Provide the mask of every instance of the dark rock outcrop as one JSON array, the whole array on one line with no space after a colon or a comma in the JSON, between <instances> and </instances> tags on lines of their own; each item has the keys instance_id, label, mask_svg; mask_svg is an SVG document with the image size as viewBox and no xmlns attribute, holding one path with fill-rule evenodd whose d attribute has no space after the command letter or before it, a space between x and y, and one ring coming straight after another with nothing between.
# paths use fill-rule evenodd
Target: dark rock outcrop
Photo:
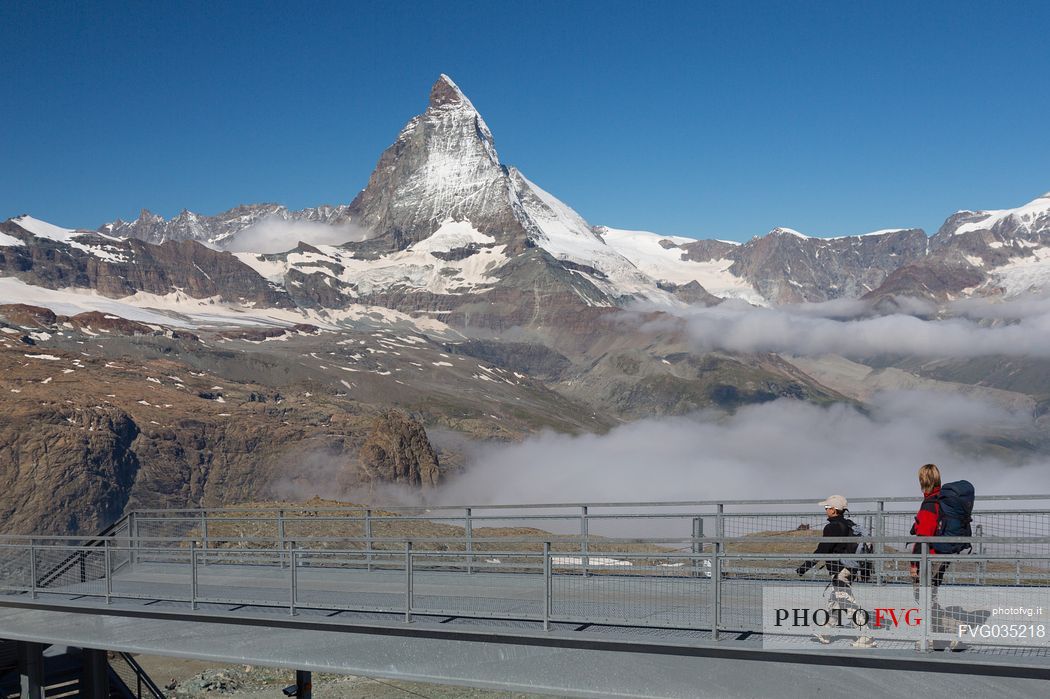
<instances>
[{"instance_id":1,"label":"dark rock outcrop","mask_svg":"<svg viewBox=\"0 0 1050 699\"><path fill-rule=\"evenodd\" d=\"M372 429L360 450L362 468L370 480L415 486L436 486L441 479L437 456L427 437L424 427L419 421L398 410L385 411L376 417Z\"/></svg>"},{"instance_id":2,"label":"dark rock outcrop","mask_svg":"<svg viewBox=\"0 0 1050 699\"><path fill-rule=\"evenodd\" d=\"M8 323L25 328L44 328L52 326L56 323L57 316L49 309L25 304L5 304L0 306L0 318L5 319Z\"/></svg>"}]
</instances>

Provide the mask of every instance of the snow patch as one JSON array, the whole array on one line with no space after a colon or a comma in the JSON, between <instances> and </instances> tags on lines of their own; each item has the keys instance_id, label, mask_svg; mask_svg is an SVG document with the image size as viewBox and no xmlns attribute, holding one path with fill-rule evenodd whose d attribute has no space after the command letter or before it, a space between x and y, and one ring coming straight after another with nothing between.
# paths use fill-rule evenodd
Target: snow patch
<instances>
[{"instance_id":1,"label":"snow patch","mask_svg":"<svg viewBox=\"0 0 1050 699\"><path fill-rule=\"evenodd\" d=\"M0 247L10 247L25 246L24 241L9 235L0 232Z\"/></svg>"}]
</instances>

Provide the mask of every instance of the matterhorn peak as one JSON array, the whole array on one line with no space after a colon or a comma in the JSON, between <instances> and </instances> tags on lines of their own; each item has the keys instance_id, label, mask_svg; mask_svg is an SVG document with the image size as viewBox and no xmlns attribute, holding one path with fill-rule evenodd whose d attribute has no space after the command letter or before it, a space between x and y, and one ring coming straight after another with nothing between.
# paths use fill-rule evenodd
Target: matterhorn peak
<instances>
[{"instance_id":1,"label":"matterhorn peak","mask_svg":"<svg viewBox=\"0 0 1050 699\"><path fill-rule=\"evenodd\" d=\"M447 74L441 74L431 89L429 101L429 107L435 108L447 105L462 105L474 110L473 106L453 80Z\"/></svg>"}]
</instances>

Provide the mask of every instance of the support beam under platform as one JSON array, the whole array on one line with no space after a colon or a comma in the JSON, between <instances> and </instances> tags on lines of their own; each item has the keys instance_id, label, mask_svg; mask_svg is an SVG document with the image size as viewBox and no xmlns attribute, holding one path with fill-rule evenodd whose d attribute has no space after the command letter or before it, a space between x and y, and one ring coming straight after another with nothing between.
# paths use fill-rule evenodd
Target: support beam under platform
<instances>
[{"instance_id":1,"label":"support beam under platform","mask_svg":"<svg viewBox=\"0 0 1050 699\"><path fill-rule=\"evenodd\" d=\"M296 696L302 699L310 699L312 696L312 673L308 671L296 670Z\"/></svg>"},{"instance_id":2,"label":"support beam under platform","mask_svg":"<svg viewBox=\"0 0 1050 699\"><path fill-rule=\"evenodd\" d=\"M20 699L44 699L44 675L43 654L44 644L24 641L17 644L18 664L18 669L20 677Z\"/></svg>"},{"instance_id":3,"label":"support beam under platform","mask_svg":"<svg viewBox=\"0 0 1050 699\"><path fill-rule=\"evenodd\" d=\"M109 682L107 652L102 650L83 648L82 653L83 666L82 681L82 695L91 699L108 699L110 691Z\"/></svg>"}]
</instances>

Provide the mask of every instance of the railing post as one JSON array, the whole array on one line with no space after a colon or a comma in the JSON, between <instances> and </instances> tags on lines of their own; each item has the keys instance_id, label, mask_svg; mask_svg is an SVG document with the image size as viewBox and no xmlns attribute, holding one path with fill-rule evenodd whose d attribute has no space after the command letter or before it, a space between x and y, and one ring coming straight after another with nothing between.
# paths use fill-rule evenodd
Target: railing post
<instances>
[{"instance_id":1,"label":"railing post","mask_svg":"<svg viewBox=\"0 0 1050 699\"><path fill-rule=\"evenodd\" d=\"M209 547L208 522L206 511L201 511L201 528L202 548L203 550L201 559L202 565L207 565L207 551Z\"/></svg>"},{"instance_id":2,"label":"railing post","mask_svg":"<svg viewBox=\"0 0 1050 699\"><path fill-rule=\"evenodd\" d=\"M103 549L105 573L105 582L106 586L105 599L107 605L111 604L111 599L113 590L112 575L112 562L110 541L108 537L103 540Z\"/></svg>"},{"instance_id":3,"label":"railing post","mask_svg":"<svg viewBox=\"0 0 1050 699\"><path fill-rule=\"evenodd\" d=\"M551 546L550 542L544 542L543 548L544 582L544 614L543 618L545 631L550 631L550 621L552 606L552 575Z\"/></svg>"},{"instance_id":4,"label":"railing post","mask_svg":"<svg viewBox=\"0 0 1050 699\"><path fill-rule=\"evenodd\" d=\"M713 640L717 641L719 637L719 628L721 624L721 601L722 555L724 543L725 531L724 503L718 503L716 510L716 534L717 540L714 546L714 557L712 561L712 575L711 579L713 586L712 602L713 606L712 621L712 632Z\"/></svg>"},{"instance_id":5,"label":"railing post","mask_svg":"<svg viewBox=\"0 0 1050 699\"><path fill-rule=\"evenodd\" d=\"M714 545L714 556L712 562L712 566L711 581L713 586L712 595L712 637L716 642L719 638L719 631L721 624L721 588L723 539L719 538ZM720 503L719 507L720 511L722 506Z\"/></svg>"},{"instance_id":6,"label":"railing post","mask_svg":"<svg viewBox=\"0 0 1050 699\"><path fill-rule=\"evenodd\" d=\"M976 560L975 582L978 586L982 584L983 574L987 564L985 560ZM975 534L977 538L976 553L983 556L984 554L984 545L980 540L983 536L983 529L982 525L978 524L975 527Z\"/></svg>"},{"instance_id":7,"label":"railing post","mask_svg":"<svg viewBox=\"0 0 1050 699\"><path fill-rule=\"evenodd\" d=\"M32 539L30 539L30 576L31 598L36 599L38 595L37 590L37 578L35 546Z\"/></svg>"},{"instance_id":8,"label":"railing post","mask_svg":"<svg viewBox=\"0 0 1050 699\"><path fill-rule=\"evenodd\" d=\"M581 548L581 555L582 573L583 577L588 577L589 557L589 536L588 505L581 506L580 533L582 539Z\"/></svg>"},{"instance_id":9,"label":"railing post","mask_svg":"<svg viewBox=\"0 0 1050 699\"><path fill-rule=\"evenodd\" d=\"M884 501L880 500L876 502L877 510L876 515L875 532L877 537L882 538L886 536L885 505ZM884 585L884 561L881 557L877 559L875 566L876 570L876 585L880 586ZM885 552L885 544L880 540L874 547L875 552L881 555Z\"/></svg>"},{"instance_id":10,"label":"railing post","mask_svg":"<svg viewBox=\"0 0 1050 699\"><path fill-rule=\"evenodd\" d=\"M197 559L196 552L196 541L191 539L190 544L191 581L191 610L197 610L198 584Z\"/></svg>"},{"instance_id":11,"label":"railing post","mask_svg":"<svg viewBox=\"0 0 1050 699\"><path fill-rule=\"evenodd\" d=\"M468 507L465 510L465 529L467 561L467 573L472 575L473 569L473 564L474 560L473 553L472 511L472 508Z\"/></svg>"},{"instance_id":12,"label":"railing post","mask_svg":"<svg viewBox=\"0 0 1050 699\"><path fill-rule=\"evenodd\" d=\"M405 548L406 591L405 608L405 623L411 623L412 619L413 593L413 573L412 550L412 545L411 541L405 541Z\"/></svg>"},{"instance_id":13,"label":"railing post","mask_svg":"<svg viewBox=\"0 0 1050 699\"><path fill-rule=\"evenodd\" d=\"M921 593L922 591L923 619L925 622L922 626L921 652L927 653L931 650L929 634L930 628L933 623L931 616L930 570L929 565L929 544L924 541L921 545L920 577Z\"/></svg>"},{"instance_id":14,"label":"railing post","mask_svg":"<svg viewBox=\"0 0 1050 699\"><path fill-rule=\"evenodd\" d=\"M132 566L137 563L137 532L138 522L136 513L133 511L128 514L128 530L129 550L128 554L129 562Z\"/></svg>"},{"instance_id":15,"label":"railing post","mask_svg":"<svg viewBox=\"0 0 1050 699\"><path fill-rule=\"evenodd\" d=\"M296 616L298 577L297 576L297 559L295 542L287 542L289 560L290 574L290 616Z\"/></svg>"},{"instance_id":16,"label":"railing post","mask_svg":"<svg viewBox=\"0 0 1050 699\"><path fill-rule=\"evenodd\" d=\"M702 552L702 545L699 541L703 536L703 518L698 516L693 518L692 523L692 534L693 540L691 549L693 554L693 577L701 577L701 563L698 557Z\"/></svg>"},{"instance_id":17,"label":"railing post","mask_svg":"<svg viewBox=\"0 0 1050 699\"><path fill-rule=\"evenodd\" d=\"M372 509L367 509L365 513L365 520L364 524L365 528L366 546L366 559L368 572L372 572L373 562L373 543L372 539L373 535L372 530Z\"/></svg>"},{"instance_id":18,"label":"railing post","mask_svg":"<svg viewBox=\"0 0 1050 699\"><path fill-rule=\"evenodd\" d=\"M284 568L284 555L286 548L286 543L284 513L284 509L279 510L276 525L277 525L278 549L278 555L280 562L280 567Z\"/></svg>"}]
</instances>

